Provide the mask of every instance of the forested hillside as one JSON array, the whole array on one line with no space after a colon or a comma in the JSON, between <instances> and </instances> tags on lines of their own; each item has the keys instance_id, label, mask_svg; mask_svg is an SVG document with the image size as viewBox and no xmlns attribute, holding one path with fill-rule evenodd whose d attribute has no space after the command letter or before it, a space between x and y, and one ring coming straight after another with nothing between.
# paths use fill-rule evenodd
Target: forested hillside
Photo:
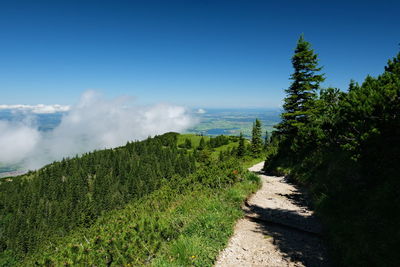
<instances>
[{"instance_id":1,"label":"forested hillside","mask_svg":"<svg viewBox=\"0 0 400 267\"><path fill-rule=\"evenodd\" d=\"M10 265L97 264L144 264L158 255L163 247L168 246L168 241L179 239L187 227L195 227L193 234L199 234L201 238L208 234L210 239L215 239L196 260L210 263L229 236L233 223L241 214L239 208L242 199L258 187L257 179L245 174L242 165L260 155L252 157L237 154L238 137L206 137L173 133L168 133L142 141L129 142L126 146L89 153L82 156L55 162L39 170L17 177L0 179L0 222L1 226L0 239L1 250L0 265ZM217 212L213 218L206 218L208 233L201 228L200 214L209 216L213 212ZM179 249L175 260L186 262L187 258L178 258L186 251ZM164 261L162 256L171 252L168 248L161 255L160 262ZM217 239L213 228L221 228ZM205 200L200 205L196 204L201 197ZM190 238L191 234L184 234L185 238ZM210 209L209 213L204 213L204 209ZM176 221L183 215L182 221ZM245 146L246 154L250 153Z\"/></svg>"},{"instance_id":2,"label":"forested hillside","mask_svg":"<svg viewBox=\"0 0 400 267\"><path fill-rule=\"evenodd\" d=\"M23 176L1 181L1 220L3 233L0 240L2 249L9 249L28 252L40 242L55 234L63 235L76 226L89 224L104 211L111 210L122 206L131 199L141 197L159 188L162 183L162 179L170 179L174 176L185 176L195 171L195 163L193 157L175 149L176 135L170 134L140 142L128 143L125 147L112 150L105 150L87 154L78 158L68 159L57 162Z\"/></svg>"},{"instance_id":3,"label":"forested hillside","mask_svg":"<svg viewBox=\"0 0 400 267\"><path fill-rule=\"evenodd\" d=\"M388 62L382 74L377 77L368 76L361 85L351 82L347 93L334 88L321 89L319 84L324 80L317 56L311 48L310 44L300 37L292 61L295 70L291 77L293 82L286 92L282 122L276 126L269 152L264 168L267 172L285 174L310 188L314 197L317 210L325 224L330 244L339 265L344 266L400 266L400 256L398 250L400 239L400 199L399 195L400 185L400 166L398 162L400 158L400 54Z\"/></svg>"}]
</instances>

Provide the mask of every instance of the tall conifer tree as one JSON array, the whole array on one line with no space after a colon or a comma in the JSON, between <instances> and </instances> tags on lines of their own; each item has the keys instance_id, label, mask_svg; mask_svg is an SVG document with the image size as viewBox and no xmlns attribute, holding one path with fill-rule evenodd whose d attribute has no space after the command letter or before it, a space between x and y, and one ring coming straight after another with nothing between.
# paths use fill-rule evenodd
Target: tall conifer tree
<instances>
[{"instance_id":1,"label":"tall conifer tree","mask_svg":"<svg viewBox=\"0 0 400 267\"><path fill-rule=\"evenodd\" d=\"M260 154L261 153L263 144L262 143L261 124L260 120L256 119L255 123L253 123L252 135L251 144L251 149L254 156L256 156Z\"/></svg>"},{"instance_id":2,"label":"tall conifer tree","mask_svg":"<svg viewBox=\"0 0 400 267\"><path fill-rule=\"evenodd\" d=\"M202 138L201 137L199 145L197 149L200 150L201 150L205 149L206 145L203 135Z\"/></svg>"},{"instance_id":3,"label":"tall conifer tree","mask_svg":"<svg viewBox=\"0 0 400 267\"><path fill-rule=\"evenodd\" d=\"M282 121L277 127L281 133L290 134L295 134L298 127L308 122L309 121L309 117L312 111L314 100L316 96L316 92L319 88L319 84L325 80L324 75L318 73L322 68L318 66L318 58L311 46L311 44L305 40L303 35L301 35L297 43L294 56L292 58L292 64L294 69L294 73L291 76L292 83L289 88L285 90L287 94L283 104L284 111L282 114Z\"/></svg>"},{"instance_id":4,"label":"tall conifer tree","mask_svg":"<svg viewBox=\"0 0 400 267\"><path fill-rule=\"evenodd\" d=\"M239 143L238 147L237 154L239 157L243 157L245 154L245 141L242 133L241 131L239 139Z\"/></svg>"}]
</instances>

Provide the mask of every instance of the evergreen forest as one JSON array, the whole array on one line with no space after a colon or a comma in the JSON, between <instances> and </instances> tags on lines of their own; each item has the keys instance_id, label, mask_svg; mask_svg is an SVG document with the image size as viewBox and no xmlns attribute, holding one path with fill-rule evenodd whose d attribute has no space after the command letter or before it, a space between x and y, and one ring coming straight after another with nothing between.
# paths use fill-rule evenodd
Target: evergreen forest
<instances>
[{"instance_id":1,"label":"evergreen forest","mask_svg":"<svg viewBox=\"0 0 400 267\"><path fill-rule=\"evenodd\" d=\"M398 250L400 239L400 194L400 166L398 162L400 158L400 53L388 62L378 77L367 76L361 84L351 81L346 92L333 88L321 88L320 83L326 79L318 62L318 56L302 35L298 41L292 60L294 71L291 77L292 83L286 91L281 122L275 126L264 169L269 173L288 176L294 181L308 188L313 196L317 212L325 226L327 239L338 266L400 266L400 257Z\"/></svg>"}]
</instances>

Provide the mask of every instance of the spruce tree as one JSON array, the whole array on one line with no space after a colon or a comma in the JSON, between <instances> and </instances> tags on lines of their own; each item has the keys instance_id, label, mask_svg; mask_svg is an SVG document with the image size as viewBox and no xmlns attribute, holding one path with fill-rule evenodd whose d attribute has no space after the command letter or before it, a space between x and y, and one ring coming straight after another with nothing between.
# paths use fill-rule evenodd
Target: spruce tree
<instances>
[{"instance_id":1,"label":"spruce tree","mask_svg":"<svg viewBox=\"0 0 400 267\"><path fill-rule=\"evenodd\" d=\"M253 123L252 135L251 144L251 150L253 155L256 156L260 154L262 150L262 146L261 129L261 124L260 120L256 119L255 123Z\"/></svg>"},{"instance_id":2,"label":"spruce tree","mask_svg":"<svg viewBox=\"0 0 400 267\"><path fill-rule=\"evenodd\" d=\"M301 35L297 43L294 56L292 58L292 64L294 69L294 73L291 76L292 83L289 88L285 90L287 94L283 104L284 111L282 114L282 122L276 127L281 133L288 134L295 134L298 128L309 121L309 117L312 111L314 100L316 96L316 92L319 88L319 84L325 80L324 75L322 74L317 74L322 68L318 66L318 58L311 46L311 44L305 40L303 35Z\"/></svg>"},{"instance_id":3,"label":"spruce tree","mask_svg":"<svg viewBox=\"0 0 400 267\"><path fill-rule=\"evenodd\" d=\"M192 147L192 143L190 139L188 138L186 138L185 141L184 145L186 149L191 149Z\"/></svg>"},{"instance_id":4,"label":"spruce tree","mask_svg":"<svg viewBox=\"0 0 400 267\"><path fill-rule=\"evenodd\" d=\"M202 150L205 149L206 145L204 137L202 135L202 137L199 144L198 149L198 150Z\"/></svg>"},{"instance_id":5,"label":"spruce tree","mask_svg":"<svg viewBox=\"0 0 400 267\"><path fill-rule=\"evenodd\" d=\"M244 140L245 141L242 133L240 133L239 142L237 153L238 158L239 157L243 157L245 154L245 144Z\"/></svg>"},{"instance_id":6,"label":"spruce tree","mask_svg":"<svg viewBox=\"0 0 400 267\"><path fill-rule=\"evenodd\" d=\"M224 161L224 154L222 150L219 152L219 160L220 162Z\"/></svg>"}]
</instances>

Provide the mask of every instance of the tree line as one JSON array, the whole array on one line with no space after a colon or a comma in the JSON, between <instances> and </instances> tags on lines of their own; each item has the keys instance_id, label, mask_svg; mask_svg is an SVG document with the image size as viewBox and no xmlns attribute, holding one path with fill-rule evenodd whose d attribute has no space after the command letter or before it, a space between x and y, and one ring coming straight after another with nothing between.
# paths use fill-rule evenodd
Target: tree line
<instances>
[{"instance_id":1,"label":"tree line","mask_svg":"<svg viewBox=\"0 0 400 267\"><path fill-rule=\"evenodd\" d=\"M302 35L297 44L292 60L294 71L291 77L292 83L286 91L281 122L276 126L266 160L264 169L270 173L287 175L299 183L308 187L312 193L316 204L316 209L326 226L327 236L338 265L345 266L398 266L400 262L400 255L397 250L400 239L400 232L397 227L400 223L400 199L398 193L400 189L400 166L397 161L400 157L400 53L388 62L382 74L376 77L367 76L361 85L351 80L347 92L334 88L320 88L325 78L318 63L318 56Z\"/></svg>"}]
</instances>

